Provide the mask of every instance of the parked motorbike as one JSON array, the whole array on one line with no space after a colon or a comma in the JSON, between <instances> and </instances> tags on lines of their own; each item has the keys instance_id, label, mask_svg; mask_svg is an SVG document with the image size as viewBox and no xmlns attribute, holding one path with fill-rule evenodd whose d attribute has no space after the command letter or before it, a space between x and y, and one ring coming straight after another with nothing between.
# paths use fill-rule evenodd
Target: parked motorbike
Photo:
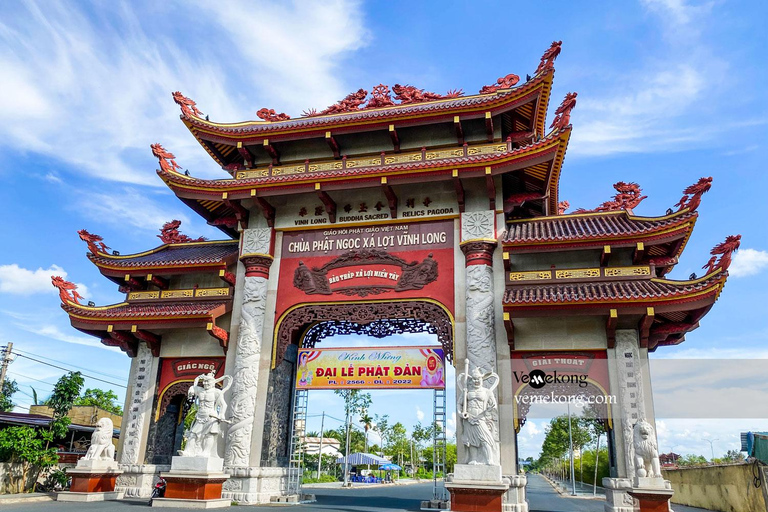
<instances>
[{"instance_id":1,"label":"parked motorbike","mask_svg":"<svg viewBox=\"0 0 768 512\"><path fill-rule=\"evenodd\" d=\"M165 494L167 484L164 478L160 477L158 482L154 486L151 497L148 504L150 506L152 506L153 500L156 498L163 498Z\"/></svg>"}]
</instances>

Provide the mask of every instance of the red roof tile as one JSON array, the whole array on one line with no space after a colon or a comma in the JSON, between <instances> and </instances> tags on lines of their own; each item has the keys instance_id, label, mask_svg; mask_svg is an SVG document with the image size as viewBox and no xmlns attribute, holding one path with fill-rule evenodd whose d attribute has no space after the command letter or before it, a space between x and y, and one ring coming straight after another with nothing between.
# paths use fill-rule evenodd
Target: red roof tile
<instances>
[{"instance_id":1,"label":"red roof tile","mask_svg":"<svg viewBox=\"0 0 768 512\"><path fill-rule=\"evenodd\" d=\"M508 287L504 293L503 302L506 306L565 305L598 303L670 301L683 300L699 296L703 292L719 293L728 275L718 272L708 277L693 281L673 281L661 279L570 283Z\"/></svg>"},{"instance_id":2,"label":"red roof tile","mask_svg":"<svg viewBox=\"0 0 768 512\"><path fill-rule=\"evenodd\" d=\"M115 256L101 254L95 255L88 253L88 258L98 266L129 268L147 268L171 266L184 266L207 265L219 263L226 264L233 262L237 258L238 250L238 241L217 241L215 242L187 243L164 245L147 252L133 255Z\"/></svg>"},{"instance_id":3,"label":"red roof tile","mask_svg":"<svg viewBox=\"0 0 768 512\"><path fill-rule=\"evenodd\" d=\"M626 210L616 212L562 215L537 218L512 222L502 239L505 246L532 245L542 243L597 240L648 236L690 223L697 218L697 213L686 212L657 218L632 216Z\"/></svg>"},{"instance_id":4,"label":"red roof tile","mask_svg":"<svg viewBox=\"0 0 768 512\"><path fill-rule=\"evenodd\" d=\"M123 303L112 306L98 307L91 307L68 303L62 303L62 308L69 314L96 319L112 319L116 318L129 319L165 318L169 319L196 316L222 315L223 310L215 311L219 308L226 307L231 303L231 298L226 300L208 301L163 302L151 303Z\"/></svg>"}]
</instances>

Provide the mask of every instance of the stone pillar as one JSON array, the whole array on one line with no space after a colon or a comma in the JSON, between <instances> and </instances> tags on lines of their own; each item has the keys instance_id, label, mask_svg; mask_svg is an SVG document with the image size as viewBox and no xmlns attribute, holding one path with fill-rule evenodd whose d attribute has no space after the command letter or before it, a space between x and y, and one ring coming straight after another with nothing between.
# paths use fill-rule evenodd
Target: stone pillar
<instances>
[{"instance_id":1,"label":"stone pillar","mask_svg":"<svg viewBox=\"0 0 768 512\"><path fill-rule=\"evenodd\" d=\"M225 459L225 472L232 476L224 485L223 497L241 503L255 503L269 501L269 497L261 497L264 477L262 468L252 466L252 439L259 374L259 367L265 319L269 271L273 258L271 254L273 232L271 228L244 229L240 260L245 264L244 291L239 328L233 368L227 370L234 378L230 402L230 424L226 436Z\"/></svg>"},{"instance_id":2,"label":"stone pillar","mask_svg":"<svg viewBox=\"0 0 768 512\"><path fill-rule=\"evenodd\" d=\"M120 469L124 473L117 477L115 491L124 492L126 497L150 497L156 473L167 468L143 463L146 450L146 437L156 384L155 379L154 359L150 350L144 342L139 342L138 347L138 352L132 363L131 370L128 402L129 406L122 423L123 435L122 449L119 458Z\"/></svg>"},{"instance_id":3,"label":"stone pillar","mask_svg":"<svg viewBox=\"0 0 768 512\"><path fill-rule=\"evenodd\" d=\"M650 394L650 388L645 381L649 377L647 353L639 348L638 333L635 329L617 330L615 348L608 351L612 386L618 384L617 392L618 404L612 411L613 416L617 466L617 478L604 478L602 483L606 491L605 512L632 512L636 510L655 510L659 503L671 497L671 487L660 476L646 475L644 469L638 474L638 457L648 460L649 454L637 453L649 444L656 447L656 462L658 466L658 443L655 431L655 421L651 396L646 396L646 389ZM636 432L641 422L648 425L650 436L641 443Z\"/></svg>"}]
</instances>

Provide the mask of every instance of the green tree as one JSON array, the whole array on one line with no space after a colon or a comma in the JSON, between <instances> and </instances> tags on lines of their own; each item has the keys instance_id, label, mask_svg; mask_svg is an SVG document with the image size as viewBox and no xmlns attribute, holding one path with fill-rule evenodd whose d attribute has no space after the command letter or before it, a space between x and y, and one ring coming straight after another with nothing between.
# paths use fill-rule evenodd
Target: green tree
<instances>
[{"instance_id":1,"label":"green tree","mask_svg":"<svg viewBox=\"0 0 768 512\"><path fill-rule=\"evenodd\" d=\"M12 401L12 395L19 390L16 382L14 380L6 379L3 383L2 389L0 392L0 412L7 412L12 411L15 405Z\"/></svg>"},{"instance_id":2,"label":"green tree","mask_svg":"<svg viewBox=\"0 0 768 512\"><path fill-rule=\"evenodd\" d=\"M27 491L27 482L36 481L40 471L49 468L58 462L57 448L48 448L51 439L52 431L36 431L33 427L21 426L13 426L0 430L0 460L19 464L22 470L20 475L12 471L8 473L12 485L18 493Z\"/></svg>"},{"instance_id":3,"label":"green tree","mask_svg":"<svg viewBox=\"0 0 768 512\"><path fill-rule=\"evenodd\" d=\"M539 461L542 466L555 459L565 457L569 450L570 445L568 415L563 415L552 419L545 430L545 436ZM592 439L589 429L582 418L572 417L571 418L571 428L573 443L573 447L582 447L590 443Z\"/></svg>"},{"instance_id":4,"label":"green tree","mask_svg":"<svg viewBox=\"0 0 768 512\"><path fill-rule=\"evenodd\" d=\"M373 430L378 433L380 437L382 442L381 447L382 452L385 452L387 448L387 443L391 428L389 424L389 419L388 415L378 416L380 415L375 415L374 419L374 423Z\"/></svg>"},{"instance_id":5,"label":"green tree","mask_svg":"<svg viewBox=\"0 0 768 512\"><path fill-rule=\"evenodd\" d=\"M687 454L680 457L677 462L678 466L697 466L706 465L708 462L705 457L700 455Z\"/></svg>"},{"instance_id":6,"label":"green tree","mask_svg":"<svg viewBox=\"0 0 768 512\"><path fill-rule=\"evenodd\" d=\"M80 372L70 372L61 377L57 382L51 395L46 403L52 410L52 419L48 430L52 434L51 438L47 441L46 447L47 449L51 441L63 438L67 435L67 431L71 421L67 416L70 410L80 395L80 391L84 383L84 380Z\"/></svg>"},{"instance_id":7,"label":"green tree","mask_svg":"<svg viewBox=\"0 0 768 512\"><path fill-rule=\"evenodd\" d=\"M372 428L373 418L368 414L367 410L362 410L359 421L364 427L365 441L365 452L368 452L368 431Z\"/></svg>"},{"instance_id":8,"label":"green tree","mask_svg":"<svg viewBox=\"0 0 768 512\"><path fill-rule=\"evenodd\" d=\"M118 396L111 390L104 390L96 388L88 388L83 394L74 401L73 405L80 406L95 406L117 415L121 416L123 412L121 407L118 402Z\"/></svg>"}]
</instances>

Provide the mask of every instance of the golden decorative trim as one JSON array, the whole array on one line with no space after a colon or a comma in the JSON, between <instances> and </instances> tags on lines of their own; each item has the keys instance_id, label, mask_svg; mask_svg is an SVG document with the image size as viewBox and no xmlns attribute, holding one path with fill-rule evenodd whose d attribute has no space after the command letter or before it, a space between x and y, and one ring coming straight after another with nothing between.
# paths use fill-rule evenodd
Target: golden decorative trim
<instances>
[{"instance_id":1,"label":"golden decorative trim","mask_svg":"<svg viewBox=\"0 0 768 512\"><path fill-rule=\"evenodd\" d=\"M215 297L228 296L231 290L227 287L223 287L221 288L200 288L196 290L194 296L197 297Z\"/></svg>"},{"instance_id":2,"label":"golden decorative trim","mask_svg":"<svg viewBox=\"0 0 768 512\"><path fill-rule=\"evenodd\" d=\"M600 277L600 268L594 268L592 269L578 269L556 270L555 273L555 278L558 279L591 278L596 277Z\"/></svg>"},{"instance_id":3,"label":"golden decorative trim","mask_svg":"<svg viewBox=\"0 0 768 512\"><path fill-rule=\"evenodd\" d=\"M160 291L139 291L137 292L130 292L128 295L128 300L139 300L152 299L156 299L160 298Z\"/></svg>"},{"instance_id":4,"label":"golden decorative trim","mask_svg":"<svg viewBox=\"0 0 768 512\"><path fill-rule=\"evenodd\" d=\"M651 275L651 271L650 267L646 266L635 266L631 267L616 267L608 268L604 269L604 273L605 277L643 276L647 276Z\"/></svg>"},{"instance_id":5,"label":"golden decorative trim","mask_svg":"<svg viewBox=\"0 0 768 512\"><path fill-rule=\"evenodd\" d=\"M509 281L530 281L547 280L551 280L552 276L550 271L531 271L527 272L513 272L509 273Z\"/></svg>"},{"instance_id":6,"label":"golden decorative trim","mask_svg":"<svg viewBox=\"0 0 768 512\"><path fill-rule=\"evenodd\" d=\"M185 298L194 296L195 290L190 289L188 290L163 290L161 293L161 298L165 299L170 298Z\"/></svg>"}]
</instances>

